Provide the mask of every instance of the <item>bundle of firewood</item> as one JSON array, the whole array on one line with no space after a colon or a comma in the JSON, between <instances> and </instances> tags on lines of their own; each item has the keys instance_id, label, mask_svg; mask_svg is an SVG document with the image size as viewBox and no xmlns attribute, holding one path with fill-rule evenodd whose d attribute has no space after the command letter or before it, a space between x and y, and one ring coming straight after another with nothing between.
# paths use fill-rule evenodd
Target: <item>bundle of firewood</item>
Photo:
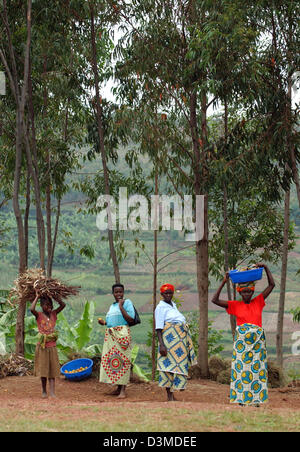
<instances>
[{"instance_id":1,"label":"bundle of firewood","mask_svg":"<svg viewBox=\"0 0 300 452\"><path fill-rule=\"evenodd\" d=\"M8 376L25 376L33 374L33 362L27 359L20 355L13 353L14 354L0 355L0 378L4 378Z\"/></svg>"},{"instance_id":2,"label":"bundle of firewood","mask_svg":"<svg viewBox=\"0 0 300 452\"><path fill-rule=\"evenodd\" d=\"M51 277L46 277L44 271L38 267L33 269L28 269L17 278L14 283L15 284L11 291L9 297L11 301L19 303L22 302L31 302L35 299L37 291L41 295L49 295L53 300L57 301L60 299L65 299L71 296L76 296L79 292L80 286L70 286L58 280Z\"/></svg>"}]
</instances>

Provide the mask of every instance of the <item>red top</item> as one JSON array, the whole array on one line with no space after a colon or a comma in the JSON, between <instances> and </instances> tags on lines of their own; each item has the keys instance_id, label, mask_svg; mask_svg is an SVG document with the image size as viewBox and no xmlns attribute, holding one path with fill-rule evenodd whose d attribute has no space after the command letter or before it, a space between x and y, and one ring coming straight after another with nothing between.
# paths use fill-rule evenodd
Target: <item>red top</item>
<instances>
[{"instance_id":1,"label":"red top","mask_svg":"<svg viewBox=\"0 0 300 452\"><path fill-rule=\"evenodd\" d=\"M253 324L262 327L262 312L265 305L265 301L262 294L260 294L251 300L251 301L248 305L242 301L233 300L228 302L228 307L226 310L228 314L236 315L237 324L238 326L247 323Z\"/></svg>"},{"instance_id":2,"label":"red top","mask_svg":"<svg viewBox=\"0 0 300 452\"><path fill-rule=\"evenodd\" d=\"M48 335L53 333L55 328L57 317L56 312L52 311L49 318L42 312L38 312L37 320L37 324L39 333ZM55 346L57 342L53 341L51 342L46 342L46 348Z\"/></svg>"}]
</instances>

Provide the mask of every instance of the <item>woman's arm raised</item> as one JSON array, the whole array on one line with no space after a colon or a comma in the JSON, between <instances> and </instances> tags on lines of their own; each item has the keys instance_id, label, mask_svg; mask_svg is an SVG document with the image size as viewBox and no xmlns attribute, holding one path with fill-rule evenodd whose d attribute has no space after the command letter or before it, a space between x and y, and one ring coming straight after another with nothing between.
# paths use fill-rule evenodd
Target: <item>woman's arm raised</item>
<instances>
[{"instance_id":1,"label":"woman's arm raised","mask_svg":"<svg viewBox=\"0 0 300 452\"><path fill-rule=\"evenodd\" d=\"M218 306L222 307L223 308L228 308L228 301L219 299L220 294L224 286L227 282L229 279L229 274L227 271L222 282L218 289L213 296L211 301Z\"/></svg>"}]
</instances>

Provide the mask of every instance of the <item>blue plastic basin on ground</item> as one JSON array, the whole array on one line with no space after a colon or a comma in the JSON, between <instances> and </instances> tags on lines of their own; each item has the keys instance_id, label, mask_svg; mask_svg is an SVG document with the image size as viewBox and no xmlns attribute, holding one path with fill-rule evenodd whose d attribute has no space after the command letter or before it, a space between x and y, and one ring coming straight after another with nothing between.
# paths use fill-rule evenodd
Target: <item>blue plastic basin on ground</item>
<instances>
[{"instance_id":1,"label":"blue plastic basin on ground","mask_svg":"<svg viewBox=\"0 0 300 452\"><path fill-rule=\"evenodd\" d=\"M262 279L263 268L261 266L260 268L242 271L234 270L229 271L229 275L233 283L237 284L246 282L255 281Z\"/></svg>"},{"instance_id":2,"label":"blue plastic basin on ground","mask_svg":"<svg viewBox=\"0 0 300 452\"><path fill-rule=\"evenodd\" d=\"M87 358L79 358L81 359L77 359L70 361L62 366L60 370L63 375L69 380L81 380L86 378L90 376L92 372L93 365L93 361L91 359ZM87 369L80 372L78 372L71 374L64 372L67 371L71 371L79 368L81 367L88 367Z\"/></svg>"}]
</instances>

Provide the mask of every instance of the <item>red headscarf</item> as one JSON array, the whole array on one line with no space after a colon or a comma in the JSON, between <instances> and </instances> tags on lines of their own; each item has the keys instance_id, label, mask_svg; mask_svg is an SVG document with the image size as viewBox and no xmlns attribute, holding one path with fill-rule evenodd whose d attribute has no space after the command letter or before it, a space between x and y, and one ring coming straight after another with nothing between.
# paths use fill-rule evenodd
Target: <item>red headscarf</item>
<instances>
[{"instance_id":1,"label":"red headscarf","mask_svg":"<svg viewBox=\"0 0 300 452\"><path fill-rule=\"evenodd\" d=\"M171 290L173 292L175 291L175 287L171 284L165 284L161 286L160 291L162 293L163 293L168 290Z\"/></svg>"},{"instance_id":2,"label":"red headscarf","mask_svg":"<svg viewBox=\"0 0 300 452\"><path fill-rule=\"evenodd\" d=\"M255 289L255 281L253 281L249 282L241 283L237 284L236 289L239 293L246 289L249 289L253 291L254 293Z\"/></svg>"}]
</instances>

